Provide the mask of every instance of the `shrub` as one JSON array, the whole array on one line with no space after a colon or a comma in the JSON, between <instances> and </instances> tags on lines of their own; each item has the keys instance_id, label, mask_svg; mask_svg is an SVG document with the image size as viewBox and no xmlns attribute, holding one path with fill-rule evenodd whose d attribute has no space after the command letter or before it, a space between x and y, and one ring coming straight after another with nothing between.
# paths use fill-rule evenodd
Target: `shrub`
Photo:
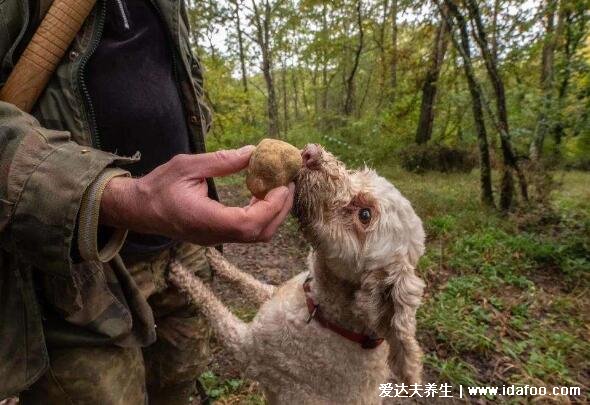
<instances>
[{"instance_id":1,"label":"shrub","mask_svg":"<svg viewBox=\"0 0 590 405\"><path fill-rule=\"evenodd\" d=\"M449 172L469 172L477 165L477 160L472 152L465 149L453 148L441 145L429 144L424 145L411 145L401 150L400 155L401 164L403 168L409 171L418 173L430 171Z\"/></svg>"}]
</instances>

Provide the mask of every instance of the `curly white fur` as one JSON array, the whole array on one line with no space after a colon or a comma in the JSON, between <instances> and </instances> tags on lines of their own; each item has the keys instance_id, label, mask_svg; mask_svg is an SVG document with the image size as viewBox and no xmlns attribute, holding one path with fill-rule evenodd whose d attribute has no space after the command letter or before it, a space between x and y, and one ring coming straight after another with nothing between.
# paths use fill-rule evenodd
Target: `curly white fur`
<instances>
[{"instance_id":1,"label":"curly white fur","mask_svg":"<svg viewBox=\"0 0 590 405\"><path fill-rule=\"evenodd\" d=\"M391 371L406 383L419 383L421 379L422 353L415 336L416 328L415 314L421 300L424 283L414 274L414 268L424 251L424 231L420 220L409 203L394 186L371 170L347 171L342 163L320 147L313 145L320 154L313 168L304 168L298 176L294 213L298 217L304 234L313 247L309 262L312 277L311 293L315 302L319 304L324 317L350 330L365 334L376 333L387 341L375 349L367 350L313 321L307 324L308 312L302 285L308 273L302 273L277 288L266 285L239 271L216 252L209 251L210 262L220 275L242 287L255 302L264 302L253 321L245 324L231 314L206 286L178 263L171 265L169 280L187 293L210 321L220 341L244 367L245 376L257 380L263 388L268 401L274 404L298 403L305 404L380 404L378 387L389 380ZM359 211L368 208L372 214L370 222L360 221Z\"/></svg>"}]
</instances>

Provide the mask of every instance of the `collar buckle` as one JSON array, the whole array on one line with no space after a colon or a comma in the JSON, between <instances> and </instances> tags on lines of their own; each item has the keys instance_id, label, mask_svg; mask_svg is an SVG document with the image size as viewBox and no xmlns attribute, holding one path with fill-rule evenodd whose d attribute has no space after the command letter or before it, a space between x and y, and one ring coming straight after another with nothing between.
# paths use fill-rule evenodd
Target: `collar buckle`
<instances>
[{"instance_id":1,"label":"collar buckle","mask_svg":"<svg viewBox=\"0 0 590 405\"><path fill-rule=\"evenodd\" d=\"M315 316L317 312L319 305L316 304L314 307L313 311L310 313L308 319L306 321L307 324L309 324Z\"/></svg>"}]
</instances>

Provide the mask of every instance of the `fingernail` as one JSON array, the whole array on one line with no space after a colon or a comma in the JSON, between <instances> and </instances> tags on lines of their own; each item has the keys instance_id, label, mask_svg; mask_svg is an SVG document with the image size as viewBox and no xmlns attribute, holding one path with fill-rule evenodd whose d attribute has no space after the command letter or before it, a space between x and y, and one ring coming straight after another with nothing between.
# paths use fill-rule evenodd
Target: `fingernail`
<instances>
[{"instance_id":1,"label":"fingernail","mask_svg":"<svg viewBox=\"0 0 590 405\"><path fill-rule=\"evenodd\" d=\"M252 152L255 148L255 146L251 145L247 145L238 149L237 152L240 156L241 155L251 154Z\"/></svg>"}]
</instances>

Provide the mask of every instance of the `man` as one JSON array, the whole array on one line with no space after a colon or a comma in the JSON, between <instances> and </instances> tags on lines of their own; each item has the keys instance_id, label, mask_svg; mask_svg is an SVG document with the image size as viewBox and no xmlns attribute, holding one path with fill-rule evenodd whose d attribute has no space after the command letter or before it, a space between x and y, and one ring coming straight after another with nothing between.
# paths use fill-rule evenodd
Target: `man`
<instances>
[{"instance_id":1,"label":"man","mask_svg":"<svg viewBox=\"0 0 590 405\"><path fill-rule=\"evenodd\" d=\"M268 240L289 212L292 202L292 186L272 190L265 199L243 208L226 207L216 201L213 183L207 179L240 171L247 165L253 147L205 154L203 138L211 120L202 99L202 70L191 52L187 14L182 0L99 0L30 116L9 103L0 103L0 399L20 392L21 403L65 404L69 403L118 404L187 404L196 379L206 365L209 332L201 317L189 306L184 297L166 284L165 271L172 257L183 262L203 278L209 274L201 245ZM0 0L0 86L4 83L52 0Z\"/></svg>"}]
</instances>

